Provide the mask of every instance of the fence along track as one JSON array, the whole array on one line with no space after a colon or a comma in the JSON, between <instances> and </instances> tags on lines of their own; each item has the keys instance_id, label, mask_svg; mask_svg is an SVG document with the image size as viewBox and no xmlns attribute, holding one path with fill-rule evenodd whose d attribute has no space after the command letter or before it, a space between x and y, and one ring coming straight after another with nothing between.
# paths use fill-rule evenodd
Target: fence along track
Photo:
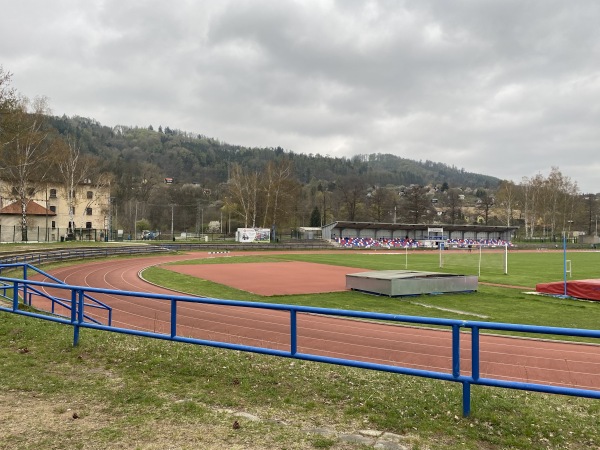
<instances>
[{"instance_id":1,"label":"fence along track","mask_svg":"<svg viewBox=\"0 0 600 450\"><path fill-rule=\"evenodd\" d=\"M74 330L73 344L77 346L81 329L87 328L193 344L216 347L297 359L422 377L459 383L463 386L463 416L469 416L471 409L471 385L479 385L600 399L600 390L576 388L546 384L504 380L480 376L480 330L507 331L566 336L576 336L600 339L600 331L512 324L406 316L288 305L171 295L155 294L76 286L4 277L0 277L0 291L11 307L0 307L0 311L48 320L72 326ZM327 350L323 348L308 352L298 345L299 314L307 314L334 317L366 319L375 321L445 327L451 334L451 356L449 365L444 371L417 369L405 366L368 362L361 360L327 356ZM287 312L289 318L287 326L287 344L261 341L261 345L251 345L183 335L180 310L188 309L192 304L214 305L225 310L230 307ZM102 324L89 309L96 306L85 300L104 294L113 297L137 298L143 301L154 300L164 303L163 312L166 327L164 332L125 328ZM20 299L24 299L26 305L34 304L33 296L41 296L43 301L61 302L69 313L61 315L47 315L21 308ZM470 369L465 372L461 365L461 336L466 330L471 338L465 352L470 355ZM50 298L45 292L45 288L67 292L64 296Z\"/></svg>"}]
</instances>

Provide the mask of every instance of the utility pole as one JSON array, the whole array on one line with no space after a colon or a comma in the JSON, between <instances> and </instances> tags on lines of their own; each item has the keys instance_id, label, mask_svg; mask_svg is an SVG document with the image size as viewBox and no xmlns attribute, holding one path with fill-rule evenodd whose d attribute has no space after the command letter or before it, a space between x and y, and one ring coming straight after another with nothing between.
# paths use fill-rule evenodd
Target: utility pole
<instances>
[{"instance_id":1,"label":"utility pole","mask_svg":"<svg viewBox=\"0 0 600 450\"><path fill-rule=\"evenodd\" d=\"M136 200L135 205L134 226L133 229L133 239L136 240L137 240L137 219L138 207L138 203Z\"/></svg>"},{"instance_id":2,"label":"utility pole","mask_svg":"<svg viewBox=\"0 0 600 450\"><path fill-rule=\"evenodd\" d=\"M45 190L45 209L46 207L45 216L45 230L46 228L45 239L46 243L48 243L49 239L49 234L48 223L49 225L48 210L49 206L48 205L48 184L46 181Z\"/></svg>"},{"instance_id":3,"label":"utility pole","mask_svg":"<svg viewBox=\"0 0 600 450\"><path fill-rule=\"evenodd\" d=\"M592 210L593 202L595 199L595 194L589 194L589 231L588 235L591 236L592 234Z\"/></svg>"},{"instance_id":4,"label":"utility pole","mask_svg":"<svg viewBox=\"0 0 600 450\"><path fill-rule=\"evenodd\" d=\"M175 241L174 230L174 204L171 204L171 232L172 240Z\"/></svg>"}]
</instances>

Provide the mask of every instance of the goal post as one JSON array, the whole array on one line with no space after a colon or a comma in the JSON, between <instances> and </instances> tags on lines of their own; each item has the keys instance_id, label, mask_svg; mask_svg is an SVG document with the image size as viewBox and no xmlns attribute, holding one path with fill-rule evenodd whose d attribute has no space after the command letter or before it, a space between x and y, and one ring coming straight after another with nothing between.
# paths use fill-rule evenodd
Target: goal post
<instances>
[{"instance_id":1,"label":"goal post","mask_svg":"<svg viewBox=\"0 0 600 450\"><path fill-rule=\"evenodd\" d=\"M508 244L493 244L495 245L476 243L460 245L445 242L447 243L439 246L439 267L459 271L467 272L467 274L475 274L479 275L488 273L499 273L508 274Z\"/></svg>"}]
</instances>

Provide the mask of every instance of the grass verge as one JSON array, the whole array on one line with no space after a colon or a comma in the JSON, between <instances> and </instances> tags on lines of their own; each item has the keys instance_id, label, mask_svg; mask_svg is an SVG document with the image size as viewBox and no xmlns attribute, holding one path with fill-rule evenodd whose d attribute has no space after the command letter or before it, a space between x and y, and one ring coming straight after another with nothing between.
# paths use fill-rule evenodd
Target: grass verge
<instances>
[{"instance_id":1,"label":"grass verge","mask_svg":"<svg viewBox=\"0 0 600 450\"><path fill-rule=\"evenodd\" d=\"M0 385L0 448L105 449L121 448L234 449L352 449L373 447L350 441L362 430L372 430L362 436L385 435L410 449L490 449L513 448L590 449L600 446L600 431L597 426L600 401L479 387L473 387L472 418L460 418L461 387L451 383L416 378L133 337L84 329L80 346L72 347L72 328L0 312L0 353L2 381Z\"/></svg>"}]
</instances>

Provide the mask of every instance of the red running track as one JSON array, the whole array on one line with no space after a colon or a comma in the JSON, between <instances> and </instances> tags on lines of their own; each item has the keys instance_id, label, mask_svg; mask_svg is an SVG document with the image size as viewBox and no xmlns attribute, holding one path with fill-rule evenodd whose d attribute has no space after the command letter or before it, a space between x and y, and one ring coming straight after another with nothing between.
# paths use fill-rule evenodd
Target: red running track
<instances>
[{"instance_id":1,"label":"red running track","mask_svg":"<svg viewBox=\"0 0 600 450\"><path fill-rule=\"evenodd\" d=\"M298 352L451 373L451 332L298 314ZM600 346L482 335L480 345L480 376L489 378L600 390ZM289 350L289 314L284 312L234 307L191 304L178 306L178 334L203 339ZM138 275L141 270L152 265L179 260L205 258L207 253L193 253L186 255L153 257L95 262L52 270L53 275L69 284L123 290L170 294L174 292L143 281ZM113 326L166 333L169 329L170 305L164 301L103 295L95 297L113 306ZM461 373L470 375L470 334L464 333L461 337ZM303 283L301 277L295 282Z\"/></svg>"}]
</instances>

